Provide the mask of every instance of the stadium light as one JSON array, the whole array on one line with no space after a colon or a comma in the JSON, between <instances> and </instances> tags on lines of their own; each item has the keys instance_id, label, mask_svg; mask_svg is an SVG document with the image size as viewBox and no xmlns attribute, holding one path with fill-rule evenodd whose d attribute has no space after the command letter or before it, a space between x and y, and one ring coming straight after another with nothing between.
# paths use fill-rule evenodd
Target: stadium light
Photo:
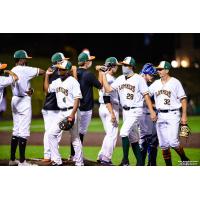
<instances>
[{"instance_id":1,"label":"stadium light","mask_svg":"<svg viewBox=\"0 0 200 200\"><path fill-rule=\"evenodd\" d=\"M189 67L189 62L186 60L181 60L181 65L184 69L185 68Z\"/></svg>"},{"instance_id":2,"label":"stadium light","mask_svg":"<svg viewBox=\"0 0 200 200\"><path fill-rule=\"evenodd\" d=\"M179 65L178 61L174 60L171 62L172 67L174 68L178 68L179 66Z\"/></svg>"}]
</instances>

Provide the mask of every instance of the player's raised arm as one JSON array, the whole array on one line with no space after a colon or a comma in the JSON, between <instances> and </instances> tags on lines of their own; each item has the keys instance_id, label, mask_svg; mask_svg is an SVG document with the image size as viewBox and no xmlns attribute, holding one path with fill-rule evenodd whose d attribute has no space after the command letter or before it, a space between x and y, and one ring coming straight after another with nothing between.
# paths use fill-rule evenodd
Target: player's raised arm
<instances>
[{"instance_id":1,"label":"player's raised arm","mask_svg":"<svg viewBox=\"0 0 200 200\"><path fill-rule=\"evenodd\" d=\"M113 91L112 87L108 84L105 73L104 72L100 72L98 73L102 73L103 85L105 89L105 92L108 93L112 92Z\"/></svg>"},{"instance_id":2,"label":"player's raised arm","mask_svg":"<svg viewBox=\"0 0 200 200\"><path fill-rule=\"evenodd\" d=\"M47 68L49 69L46 71L44 83L43 87L44 85L44 91L46 95L48 93L49 83L49 77L53 72L51 68Z\"/></svg>"},{"instance_id":3,"label":"player's raised arm","mask_svg":"<svg viewBox=\"0 0 200 200\"><path fill-rule=\"evenodd\" d=\"M45 70L44 70L40 68L38 68L39 70L38 75L44 75L45 74Z\"/></svg>"},{"instance_id":4,"label":"player's raised arm","mask_svg":"<svg viewBox=\"0 0 200 200\"><path fill-rule=\"evenodd\" d=\"M9 70L4 70L4 73L6 73L13 77L13 80L16 81L19 79L17 75L13 72Z\"/></svg>"}]
</instances>

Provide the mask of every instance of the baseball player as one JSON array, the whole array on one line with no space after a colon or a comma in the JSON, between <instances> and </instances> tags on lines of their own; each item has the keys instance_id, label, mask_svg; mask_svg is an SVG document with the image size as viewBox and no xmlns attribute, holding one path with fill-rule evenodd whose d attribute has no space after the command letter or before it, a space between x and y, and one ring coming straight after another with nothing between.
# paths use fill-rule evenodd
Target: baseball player
<instances>
[{"instance_id":1,"label":"baseball player","mask_svg":"<svg viewBox=\"0 0 200 200\"><path fill-rule=\"evenodd\" d=\"M13 95L11 103L12 112L13 116L13 131L11 141L11 153L9 165L16 165L15 160L15 155L17 146L19 143L19 149L20 159L19 166L24 166L31 165L25 161L25 151L26 147L27 139L30 135L30 126L32 113L31 102L31 96L32 92L30 84L30 80L39 75L44 75L45 71L39 68L36 68L27 66L27 60L32 58L28 56L26 51L22 50L19 50L14 53L14 57L16 65L12 70L19 78L19 80L13 85L11 85Z\"/></svg>"},{"instance_id":2,"label":"baseball player","mask_svg":"<svg viewBox=\"0 0 200 200\"><path fill-rule=\"evenodd\" d=\"M83 144L84 136L87 132L88 127L91 120L92 114L92 109L94 105L93 94L93 87L97 87L95 88L100 89L103 87L99 81L95 76L93 73L88 70L92 65L92 60L95 59L95 56L91 56L89 51L88 49L84 49L82 53L78 56L78 61L79 67L77 71L77 75L79 84L80 84L81 92L83 97L80 101L80 108L79 106L80 114L80 131L79 133L82 144ZM72 144L71 147L71 151L70 160L73 160L74 152L75 154Z\"/></svg>"},{"instance_id":3,"label":"baseball player","mask_svg":"<svg viewBox=\"0 0 200 200\"><path fill-rule=\"evenodd\" d=\"M153 109L152 104L148 92L148 87L144 79L140 75L136 74L133 70L136 64L134 59L131 57L126 57L122 63L121 61L122 67L122 71L123 75L119 76L110 86L108 83L104 72L102 72L103 76L103 85L106 92L111 92L115 90L119 93L120 103L123 109L123 124L120 131L120 135L122 139L123 157L122 163L120 165L126 166L129 165L128 157L129 149L129 140L131 144L132 149L137 161L137 165L142 165L141 154L139 144L139 137L138 128L139 118L142 114L143 108L143 98L144 98L149 109L151 119L155 121L156 119L156 114Z\"/></svg>"},{"instance_id":4,"label":"baseball player","mask_svg":"<svg viewBox=\"0 0 200 200\"><path fill-rule=\"evenodd\" d=\"M58 69L58 73L60 77L49 84L49 76L53 73L50 68L47 70L45 78L44 85L45 92L55 92L58 105L60 111L56 118L52 122L47 134L49 142L50 149L52 162L52 166L58 166L62 165L62 160L58 150L58 137L60 133L59 122L65 118L68 117L75 120L73 127L69 130L71 137L72 144L75 151L74 160L76 166L84 165L83 160L82 145L79 136L79 119L77 111L79 104L80 100L82 96L79 83L75 78L70 75L70 70L71 72L72 65L69 61L65 60L60 64L55 65Z\"/></svg>"},{"instance_id":5,"label":"baseball player","mask_svg":"<svg viewBox=\"0 0 200 200\"><path fill-rule=\"evenodd\" d=\"M106 135L105 135L101 149L98 155L97 161L105 165L112 165L111 159L112 159L113 150L114 150L116 144L118 131L119 115L119 97L117 91L113 91L109 94L106 94L104 88L102 88L99 92L99 101L100 105L99 110L99 115L102 121ZM110 86L115 80L114 74L118 71L117 70L119 64L116 58L114 57L110 57L105 60L106 73L106 78L108 82ZM97 65L96 69L99 70L102 66L98 66L100 67L99 69Z\"/></svg>"},{"instance_id":6,"label":"baseball player","mask_svg":"<svg viewBox=\"0 0 200 200\"><path fill-rule=\"evenodd\" d=\"M49 144L48 137L47 133L49 132L48 130L50 127L52 122L57 116L60 110L57 104L56 95L55 91L51 93L47 93L46 96L46 97L42 111L42 113L44 121L45 130L43 142L44 142L44 159L41 161L46 162L51 162L51 154ZM50 84L55 80L58 78L59 78L58 71L55 65L62 62L63 61L68 59L69 58L65 58L64 54L60 52L56 52L58 53L53 54L51 58L51 61L53 65L51 67L53 72L49 77L49 84ZM58 135L58 142L60 142L61 138L61 130L60 133Z\"/></svg>"},{"instance_id":7,"label":"baseball player","mask_svg":"<svg viewBox=\"0 0 200 200\"><path fill-rule=\"evenodd\" d=\"M177 152L180 157L182 161L190 161L185 154L183 148L180 144L179 137L178 135L180 122L183 124L187 124L187 104L186 95L180 81L175 78L170 76L169 72L171 68L171 64L166 61L161 61L157 69L160 79L155 81L154 83L150 85L149 89L151 94L154 95L155 103L156 108L158 113L158 119L156 125L159 142L159 144L162 150L163 157L167 166L171 166L172 164L170 148L172 148Z\"/></svg>"},{"instance_id":8,"label":"baseball player","mask_svg":"<svg viewBox=\"0 0 200 200\"><path fill-rule=\"evenodd\" d=\"M15 83L18 79L18 76L13 72L8 70L4 70L7 66L7 64L4 64L0 63L0 73L3 72L8 74L9 76L10 77L0 76L0 104L1 104L3 97L4 88L10 85Z\"/></svg>"},{"instance_id":9,"label":"baseball player","mask_svg":"<svg viewBox=\"0 0 200 200\"><path fill-rule=\"evenodd\" d=\"M157 148L158 144L158 140L157 135L155 122L152 121L150 117L150 113L146 105L147 104L144 104L143 111L143 113L141 117L139 122L140 128L140 142L139 140L142 156L143 165L145 165L145 161L147 153L148 151L148 165L151 166L156 166ZM151 84L154 78L154 75L157 73L155 67L150 63L146 63L140 73L147 83L147 84Z\"/></svg>"}]
</instances>

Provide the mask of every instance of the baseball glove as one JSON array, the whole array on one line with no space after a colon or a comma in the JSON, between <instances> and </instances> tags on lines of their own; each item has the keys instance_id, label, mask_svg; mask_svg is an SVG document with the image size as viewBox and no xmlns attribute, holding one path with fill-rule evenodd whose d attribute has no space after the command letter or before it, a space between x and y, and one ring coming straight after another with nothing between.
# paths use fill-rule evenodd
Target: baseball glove
<instances>
[{"instance_id":1,"label":"baseball glove","mask_svg":"<svg viewBox=\"0 0 200 200\"><path fill-rule=\"evenodd\" d=\"M182 137L188 138L191 133L189 126L186 124L180 124L180 127L179 136Z\"/></svg>"},{"instance_id":2,"label":"baseball glove","mask_svg":"<svg viewBox=\"0 0 200 200\"><path fill-rule=\"evenodd\" d=\"M73 127L74 123L74 119L71 118L71 117L67 117L65 118L61 121L59 123L59 127L61 130L65 130L65 131L69 130Z\"/></svg>"}]
</instances>

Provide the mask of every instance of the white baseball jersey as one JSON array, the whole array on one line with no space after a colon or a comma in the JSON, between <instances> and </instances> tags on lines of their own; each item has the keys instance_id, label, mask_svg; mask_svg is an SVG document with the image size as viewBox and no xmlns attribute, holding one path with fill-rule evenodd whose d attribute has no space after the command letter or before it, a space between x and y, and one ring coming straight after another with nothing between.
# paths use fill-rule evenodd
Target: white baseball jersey
<instances>
[{"instance_id":1,"label":"white baseball jersey","mask_svg":"<svg viewBox=\"0 0 200 200\"><path fill-rule=\"evenodd\" d=\"M144 95L149 93L147 84L146 83L143 77L135 73L133 76L127 79L126 78L124 75L119 76L111 85L111 86L113 89L118 91L120 100L120 105L121 103L122 107L126 106L131 107L143 107L143 103L144 99L143 97Z\"/></svg>"},{"instance_id":2,"label":"white baseball jersey","mask_svg":"<svg viewBox=\"0 0 200 200\"><path fill-rule=\"evenodd\" d=\"M115 104L119 104L119 98L118 94L116 90L111 92L112 93L107 94L109 93L105 93L105 89L103 88L99 90L99 103L102 103L100 104L104 103L103 96L105 95L109 95L110 97L111 103ZM116 79L115 77L107 73L106 76L107 81L110 86Z\"/></svg>"},{"instance_id":3,"label":"white baseball jersey","mask_svg":"<svg viewBox=\"0 0 200 200\"><path fill-rule=\"evenodd\" d=\"M12 85L12 90L13 96L27 96L27 92L31 86L30 85L30 80L35 77L39 75L39 68L32 67L26 66L16 66L10 71L12 71L17 75L19 79L16 83L17 84Z\"/></svg>"},{"instance_id":4,"label":"white baseball jersey","mask_svg":"<svg viewBox=\"0 0 200 200\"><path fill-rule=\"evenodd\" d=\"M181 108L181 104L180 100L185 97L186 97L186 95L183 88L181 83L180 82L180 81L173 77L171 77L164 85L161 81L161 79L157 80L153 83L150 85L149 90L151 95L154 95L156 109L165 109L169 110Z\"/></svg>"},{"instance_id":5,"label":"white baseball jersey","mask_svg":"<svg viewBox=\"0 0 200 200\"><path fill-rule=\"evenodd\" d=\"M59 78L53 81L49 86L48 92L55 92L56 94L56 95L58 106L61 110L62 109L70 107L73 107L74 103L74 100L78 98L82 98L81 89L80 91L80 86L79 82L73 77L71 76L69 77L63 81Z\"/></svg>"},{"instance_id":6,"label":"white baseball jersey","mask_svg":"<svg viewBox=\"0 0 200 200\"><path fill-rule=\"evenodd\" d=\"M0 105L1 103L3 98L3 94L4 88L12 84L13 82L14 84L14 80L12 76L7 77L1 76L0 77Z\"/></svg>"}]
</instances>

